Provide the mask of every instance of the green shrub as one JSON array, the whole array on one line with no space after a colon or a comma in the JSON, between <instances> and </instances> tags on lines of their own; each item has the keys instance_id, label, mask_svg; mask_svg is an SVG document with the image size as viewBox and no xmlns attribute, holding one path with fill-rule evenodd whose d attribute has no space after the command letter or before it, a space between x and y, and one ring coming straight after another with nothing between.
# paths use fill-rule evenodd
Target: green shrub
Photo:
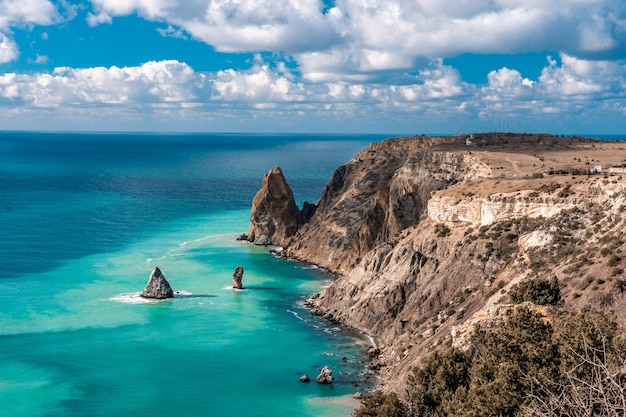
<instances>
[{"instance_id":1,"label":"green shrub","mask_svg":"<svg viewBox=\"0 0 626 417\"><path fill-rule=\"evenodd\" d=\"M556 305L561 301L561 297L559 283L557 278L555 276L550 280L540 278L528 280L516 285L509 291L512 301L517 304L525 302L531 302L540 305Z\"/></svg>"},{"instance_id":2,"label":"green shrub","mask_svg":"<svg viewBox=\"0 0 626 417\"><path fill-rule=\"evenodd\" d=\"M422 366L414 368L407 381L407 399L410 405L406 415L436 417L450 416L461 417L515 417L528 414L529 406L540 404L547 398L568 398L571 394L589 388L591 383L604 384L598 377L605 375L607 369L618 370L619 381L626 382L623 364L626 357L626 344L619 332L614 314L585 309L576 314L566 313L548 322L540 315L525 307L519 307L502 325L486 329L476 328L468 350L450 348L442 352L436 351L424 358ZM579 385L568 391L558 391L567 378ZM570 415L562 409L551 417ZM365 416L397 415L396 414L359 414ZM618 393L624 399L623 387ZM376 404L385 404L381 399ZM592 413L601 416L610 414Z\"/></svg>"},{"instance_id":3,"label":"green shrub","mask_svg":"<svg viewBox=\"0 0 626 417\"><path fill-rule=\"evenodd\" d=\"M408 416L406 409L397 394L393 393L386 394L380 391L376 391L364 395L361 407L353 413L353 417L403 417Z\"/></svg>"}]
</instances>

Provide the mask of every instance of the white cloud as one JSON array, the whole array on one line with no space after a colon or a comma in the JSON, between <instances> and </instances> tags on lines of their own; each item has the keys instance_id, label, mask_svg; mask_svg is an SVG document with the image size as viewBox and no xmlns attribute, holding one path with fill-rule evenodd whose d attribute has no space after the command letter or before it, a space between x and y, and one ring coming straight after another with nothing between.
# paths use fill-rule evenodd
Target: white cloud
<instances>
[{"instance_id":1,"label":"white cloud","mask_svg":"<svg viewBox=\"0 0 626 417\"><path fill-rule=\"evenodd\" d=\"M521 72L504 67L496 71L491 71L488 75L488 86L484 87L483 91L485 99L495 101L502 100L506 98L511 99L519 99L523 98L531 93L534 82L526 78L522 78Z\"/></svg>"},{"instance_id":2,"label":"white cloud","mask_svg":"<svg viewBox=\"0 0 626 417\"><path fill-rule=\"evenodd\" d=\"M19 55L17 44L10 38L1 33L0 34L0 64L10 62L16 59Z\"/></svg>"},{"instance_id":3,"label":"white cloud","mask_svg":"<svg viewBox=\"0 0 626 417\"><path fill-rule=\"evenodd\" d=\"M231 69L217 72L213 83L214 92L212 97L216 100L261 103L268 103L302 101L305 97L304 85L289 81L290 77L282 75L271 70L268 65L255 65L252 69L244 72L239 72Z\"/></svg>"},{"instance_id":4,"label":"white cloud","mask_svg":"<svg viewBox=\"0 0 626 417\"><path fill-rule=\"evenodd\" d=\"M181 30L177 28L175 28L171 25L167 25L169 26L166 28L158 28L157 31L162 36L167 37L171 37L181 39L188 39L188 36Z\"/></svg>"},{"instance_id":5,"label":"white cloud","mask_svg":"<svg viewBox=\"0 0 626 417\"><path fill-rule=\"evenodd\" d=\"M548 2L541 0L450 0L443 2L428 0L336 0L334 7L323 13L321 2L308 0L197 0L181 2L164 0L91 0L96 12L92 20L97 21L97 16L118 16L136 13L148 19L170 24L163 34L175 35L186 33L224 52L281 51L296 57L305 78L312 81L342 81L363 82L380 76L380 72L414 69L417 64L470 52L482 54L527 52L552 50L583 58L588 54L626 54L626 6L614 0L556 0Z\"/></svg>"},{"instance_id":6,"label":"white cloud","mask_svg":"<svg viewBox=\"0 0 626 417\"><path fill-rule=\"evenodd\" d=\"M549 60L549 66L544 68L539 79L540 84L545 91L546 95L556 98L560 98L564 96L589 95L600 92L604 89L603 85L608 86L607 81L588 73L588 69L584 68L590 66L598 67L589 61L579 60L563 54L562 59L563 65L559 67L554 59Z\"/></svg>"},{"instance_id":7,"label":"white cloud","mask_svg":"<svg viewBox=\"0 0 626 417\"><path fill-rule=\"evenodd\" d=\"M87 22L90 27L92 27L97 26L103 24L111 24L112 22L112 17L107 13L103 11L101 11L96 14L90 12L87 16Z\"/></svg>"},{"instance_id":8,"label":"white cloud","mask_svg":"<svg viewBox=\"0 0 626 417\"><path fill-rule=\"evenodd\" d=\"M60 18L56 8L50 0L0 0L0 29L7 30L11 25L24 23L29 24L49 25Z\"/></svg>"},{"instance_id":9,"label":"white cloud","mask_svg":"<svg viewBox=\"0 0 626 417\"><path fill-rule=\"evenodd\" d=\"M56 68L53 73L27 74L5 74L0 77L0 96L13 101L18 101L27 106L43 107L71 106L84 104L107 105L124 105L133 104L148 105L161 103L170 104L180 104L197 100L198 96L197 91L202 88L202 77L185 64L175 61L161 61L159 62L149 62L137 67L127 67L123 68L113 67L107 68L101 67L82 69L74 69L66 67Z\"/></svg>"},{"instance_id":10,"label":"white cloud","mask_svg":"<svg viewBox=\"0 0 626 417\"><path fill-rule=\"evenodd\" d=\"M49 62L49 58L46 56L37 54L36 58L33 62L36 64L45 64Z\"/></svg>"},{"instance_id":11,"label":"white cloud","mask_svg":"<svg viewBox=\"0 0 626 417\"><path fill-rule=\"evenodd\" d=\"M19 57L19 49L14 40L7 36L10 32L12 26L23 25L49 25L61 20L61 18L55 6L48 0L0 0L0 63L5 63L13 61Z\"/></svg>"}]
</instances>

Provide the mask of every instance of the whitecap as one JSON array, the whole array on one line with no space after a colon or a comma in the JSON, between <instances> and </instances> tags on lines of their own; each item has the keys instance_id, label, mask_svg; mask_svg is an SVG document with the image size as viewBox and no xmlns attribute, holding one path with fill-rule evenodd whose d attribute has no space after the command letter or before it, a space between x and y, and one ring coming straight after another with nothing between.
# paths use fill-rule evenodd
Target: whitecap
<instances>
[{"instance_id":1,"label":"whitecap","mask_svg":"<svg viewBox=\"0 0 626 417\"><path fill-rule=\"evenodd\" d=\"M245 292L253 290L251 288L247 288L239 289L233 288L232 284L231 286L223 287L222 290L231 290L237 292Z\"/></svg>"},{"instance_id":2,"label":"whitecap","mask_svg":"<svg viewBox=\"0 0 626 417\"><path fill-rule=\"evenodd\" d=\"M141 292L134 293L129 293L119 294L113 297L109 298L110 301L113 301L128 304L148 304L160 302L165 300L145 298L141 296Z\"/></svg>"},{"instance_id":3,"label":"whitecap","mask_svg":"<svg viewBox=\"0 0 626 417\"><path fill-rule=\"evenodd\" d=\"M288 310L286 311L290 313L299 320L304 321L305 321L297 312L290 310Z\"/></svg>"}]
</instances>

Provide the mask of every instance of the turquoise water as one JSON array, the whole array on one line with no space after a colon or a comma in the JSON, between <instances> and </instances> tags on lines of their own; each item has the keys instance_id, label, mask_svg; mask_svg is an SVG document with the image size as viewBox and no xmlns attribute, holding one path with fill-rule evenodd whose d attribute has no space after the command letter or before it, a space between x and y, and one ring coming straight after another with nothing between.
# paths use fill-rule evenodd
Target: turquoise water
<instances>
[{"instance_id":1,"label":"turquoise water","mask_svg":"<svg viewBox=\"0 0 626 417\"><path fill-rule=\"evenodd\" d=\"M265 249L234 240L248 228L249 206L266 170L281 165L299 202L316 200L333 170L369 143L383 138L379 136L202 135L54 134L0 132L0 251L3 263L0 272L0 416L348 416L355 405L347 399L363 388L363 353L368 342L310 315L303 305L303 300L330 282L332 276L309 266L272 257ZM177 294L173 300L149 302L138 297L153 267L159 266ZM299 383L298 378L303 372L313 377L323 365L332 367L337 382L331 386ZM243 292L229 288L233 271L238 264L245 268Z\"/></svg>"}]
</instances>

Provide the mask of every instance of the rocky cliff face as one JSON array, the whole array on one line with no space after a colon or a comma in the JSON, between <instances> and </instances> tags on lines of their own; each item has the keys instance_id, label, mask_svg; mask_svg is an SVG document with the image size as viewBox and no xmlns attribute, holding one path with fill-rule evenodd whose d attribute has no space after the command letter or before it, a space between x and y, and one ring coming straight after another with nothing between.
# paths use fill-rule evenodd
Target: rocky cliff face
<instances>
[{"instance_id":1,"label":"rocky cliff face","mask_svg":"<svg viewBox=\"0 0 626 417\"><path fill-rule=\"evenodd\" d=\"M433 191L446 188L461 181L486 175L488 168L469 154L453 153L438 150L436 146L452 142L456 138L415 138L393 139L371 145L346 164L335 171L316 206L316 211L310 220L299 229L286 252L287 256L311 262L342 274L350 272L371 249L396 237L405 229L417 225L424 214L429 200Z\"/></svg>"},{"instance_id":2,"label":"rocky cliff face","mask_svg":"<svg viewBox=\"0 0 626 417\"><path fill-rule=\"evenodd\" d=\"M271 245L284 246L288 244L291 238L296 232L302 221L303 217L295 202L293 193L286 181L283 172L279 167L274 167L263 177L261 189L253 199L251 215L251 225L247 237L249 241L259 245Z\"/></svg>"},{"instance_id":3,"label":"rocky cliff face","mask_svg":"<svg viewBox=\"0 0 626 417\"><path fill-rule=\"evenodd\" d=\"M401 391L406 376L424 354L438 346L452 344L452 333L458 340L463 329L480 319L484 312L510 301L506 291L523 279L558 277L565 303L573 308L588 304L617 309L626 318L625 234L626 179L618 176L580 175L589 160L595 165L622 164L624 143L605 143L586 140L531 136L487 137L476 147L468 147L456 138L427 139L411 138L385 141L371 146L335 172L317 204L315 213L308 223L300 226L285 250L288 255L338 271L338 278L326 290L311 299L311 307L319 314L353 327L373 337L383 346L381 374L388 389ZM552 175L569 171L576 175Z\"/></svg>"}]
</instances>

